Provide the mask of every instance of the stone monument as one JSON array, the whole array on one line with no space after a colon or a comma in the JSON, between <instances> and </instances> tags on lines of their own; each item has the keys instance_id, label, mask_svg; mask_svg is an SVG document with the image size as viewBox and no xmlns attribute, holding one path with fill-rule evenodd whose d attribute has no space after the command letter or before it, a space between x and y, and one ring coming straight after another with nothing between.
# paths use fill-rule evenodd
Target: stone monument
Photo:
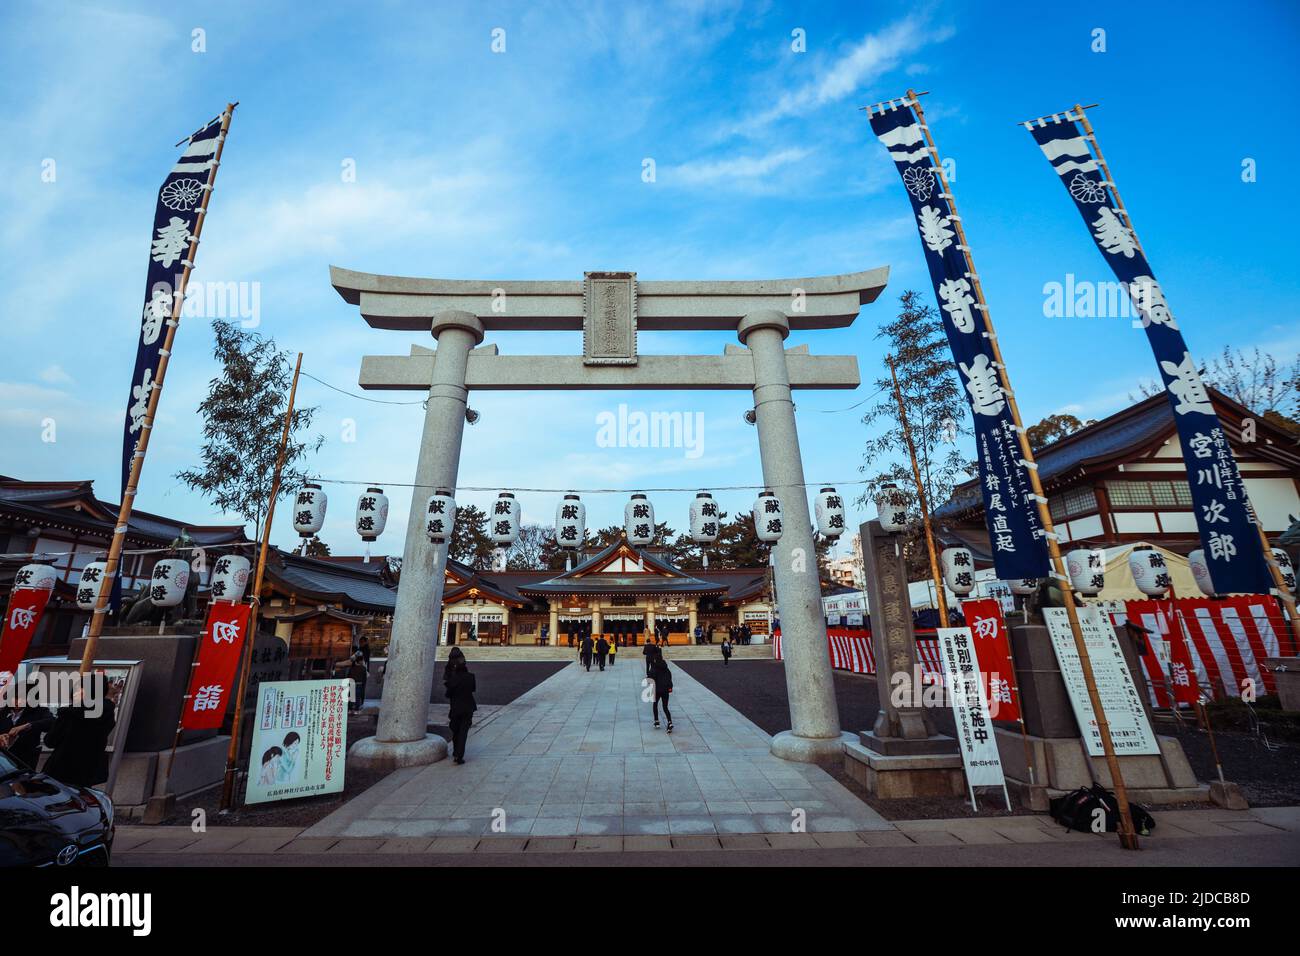
<instances>
[{"instance_id":1,"label":"stone monument","mask_svg":"<svg viewBox=\"0 0 1300 956\"><path fill-rule=\"evenodd\" d=\"M891 798L924 796L965 795L964 774L958 742L952 737L936 733L926 709L911 612L906 564L901 551L902 534L885 532L877 519L861 524L860 531L867 582L879 710L873 727L845 746L844 770L878 797Z\"/></svg>"}]
</instances>

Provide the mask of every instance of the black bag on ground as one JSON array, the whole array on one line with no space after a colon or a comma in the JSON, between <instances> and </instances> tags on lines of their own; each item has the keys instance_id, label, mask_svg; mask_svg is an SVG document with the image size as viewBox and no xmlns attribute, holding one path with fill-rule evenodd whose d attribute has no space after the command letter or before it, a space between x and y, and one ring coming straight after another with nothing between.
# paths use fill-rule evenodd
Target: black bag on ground
<instances>
[{"instance_id":1,"label":"black bag on ground","mask_svg":"<svg viewBox=\"0 0 1300 956\"><path fill-rule=\"evenodd\" d=\"M1119 817L1118 802L1113 793L1099 785L1089 788L1081 788L1050 801L1050 813L1053 819L1068 829L1084 832L1094 832L1093 825L1098 808L1104 815L1106 832L1117 832ZM1150 813L1140 804L1130 803L1130 812L1138 835L1147 836L1156 825Z\"/></svg>"}]
</instances>

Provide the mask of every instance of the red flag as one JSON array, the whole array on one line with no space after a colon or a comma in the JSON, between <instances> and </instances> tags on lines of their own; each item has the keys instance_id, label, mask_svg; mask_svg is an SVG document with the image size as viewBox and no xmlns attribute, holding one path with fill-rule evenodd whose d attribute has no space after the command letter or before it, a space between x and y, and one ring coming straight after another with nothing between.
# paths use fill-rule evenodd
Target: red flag
<instances>
[{"instance_id":1,"label":"red flag","mask_svg":"<svg viewBox=\"0 0 1300 956\"><path fill-rule=\"evenodd\" d=\"M183 729L218 729L221 725L234 689L233 685L242 647L250 621L252 605L217 601L211 604L207 621L203 631L188 692L184 700L181 724Z\"/></svg>"},{"instance_id":2,"label":"red flag","mask_svg":"<svg viewBox=\"0 0 1300 956\"><path fill-rule=\"evenodd\" d=\"M20 588L12 592L7 613L0 634L0 687L11 679L25 655L53 591L43 588Z\"/></svg>"},{"instance_id":3,"label":"red flag","mask_svg":"<svg viewBox=\"0 0 1300 956\"><path fill-rule=\"evenodd\" d=\"M1172 688L1174 701L1181 705L1194 705L1200 695L1195 669L1180 627L1176 626L1173 616L1173 601L1148 600L1125 601L1127 619L1145 628L1168 646L1168 661L1163 661L1157 652L1153 641L1144 641L1145 651L1140 658L1157 707L1169 707L1168 690Z\"/></svg>"},{"instance_id":4,"label":"red flag","mask_svg":"<svg viewBox=\"0 0 1300 956\"><path fill-rule=\"evenodd\" d=\"M983 687L993 720L1018 721L1021 715L1008 635L999 600L995 598L962 601L962 612L971 630Z\"/></svg>"}]
</instances>

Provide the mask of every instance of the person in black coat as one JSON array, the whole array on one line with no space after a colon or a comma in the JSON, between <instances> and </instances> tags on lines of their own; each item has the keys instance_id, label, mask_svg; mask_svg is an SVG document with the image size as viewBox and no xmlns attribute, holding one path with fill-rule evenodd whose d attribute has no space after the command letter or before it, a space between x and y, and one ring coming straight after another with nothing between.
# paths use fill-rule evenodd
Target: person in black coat
<instances>
[{"instance_id":1,"label":"person in black coat","mask_svg":"<svg viewBox=\"0 0 1300 956\"><path fill-rule=\"evenodd\" d=\"M660 727L659 714L659 709L662 704L664 716L667 723L667 732L671 733L673 729L673 722L668 705L673 686L671 671L668 664L661 655L656 655L653 659L651 674L655 687L655 695L652 707L655 728Z\"/></svg>"},{"instance_id":2,"label":"person in black coat","mask_svg":"<svg viewBox=\"0 0 1300 956\"><path fill-rule=\"evenodd\" d=\"M725 638L721 646L721 651L724 662L724 665L728 665L732 655L732 646L729 638Z\"/></svg>"},{"instance_id":3,"label":"person in black coat","mask_svg":"<svg viewBox=\"0 0 1300 956\"><path fill-rule=\"evenodd\" d=\"M24 706L7 708L0 713L0 748L31 768L36 769L41 749L41 735L54 726L54 718L48 708L24 702ZM35 687L35 681L31 681L29 687Z\"/></svg>"},{"instance_id":4,"label":"person in black coat","mask_svg":"<svg viewBox=\"0 0 1300 956\"><path fill-rule=\"evenodd\" d=\"M651 678L654 661L657 657L661 657L661 650L659 646L654 640L650 640L643 646L643 655L645 659L646 669L646 676Z\"/></svg>"},{"instance_id":5,"label":"person in black coat","mask_svg":"<svg viewBox=\"0 0 1300 956\"><path fill-rule=\"evenodd\" d=\"M603 634L600 634L595 644L595 652L600 671L604 672L609 648L609 643Z\"/></svg>"},{"instance_id":6,"label":"person in black coat","mask_svg":"<svg viewBox=\"0 0 1300 956\"><path fill-rule=\"evenodd\" d=\"M590 671L594 650L594 643L589 635L584 635L582 639L581 650L581 661L586 670Z\"/></svg>"},{"instance_id":7,"label":"person in black coat","mask_svg":"<svg viewBox=\"0 0 1300 956\"><path fill-rule=\"evenodd\" d=\"M477 708L474 695L476 688L476 678L469 670L463 656L455 661L449 659L444 677L445 692L449 702L449 724L452 735L452 749L455 764L463 764L467 738L472 722L472 717Z\"/></svg>"},{"instance_id":8,"label":"person in black coat","mask_svg":"<svg viewBox=\"0 0 1300 956\"><path fill-rule=\"evenodd\" d=\"M108 739L115 725L115 702L109 697L103 674L94 674L88 694L84 685L77 690L72 703L59 709L53 725L46 733L45 743L53 749L43 769L44 773L66 784L77 786L91 786L104 780L103 759Z\"/></svg>"}]
</instances>

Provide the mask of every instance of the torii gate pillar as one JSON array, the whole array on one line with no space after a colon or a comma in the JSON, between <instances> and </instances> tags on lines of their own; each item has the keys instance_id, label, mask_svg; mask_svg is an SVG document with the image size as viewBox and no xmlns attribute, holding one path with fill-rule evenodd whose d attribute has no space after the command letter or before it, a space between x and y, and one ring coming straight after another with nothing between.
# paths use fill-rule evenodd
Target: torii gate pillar
<instances>
[{"instance_id":1,"label":"torii gate pillar","mask_svg":"<svg viewBox=\"0 0 1300 956\"><path fill-rule=\"evenodd\" d=\"M439 487L455 493L467 405L466 373L470 351L484 340L485 330L477 315L461 310L445 310L432 318L431 331L437 342L406 536L379 718L375 736L361 739L348 751L348 762L356 766L386 770L435 762L447 755L447 741L426 731L442 609L448 544L433 545L425 531L426 501Z\"/></svg>"},{"instance_id":2,"label":"torii gate pillar","mask_svg":"<svg viewBox=\"0 0 1300 956\"><path fill-rule=\"evenodd\" d=\"M817 562L784 346L790 327L788 316L776 309L762 309L745 314L738 327L739 340L752 352L754 369L754 410L764 482L781 499L784 519L782 534L773 550L773 567L782 633L782 647L792 729L773 736L771 753L784 759L809 762L842 760L843 742L857 740L853 735L841 733L821 601Z\"/></svg>"}]
</instances>

